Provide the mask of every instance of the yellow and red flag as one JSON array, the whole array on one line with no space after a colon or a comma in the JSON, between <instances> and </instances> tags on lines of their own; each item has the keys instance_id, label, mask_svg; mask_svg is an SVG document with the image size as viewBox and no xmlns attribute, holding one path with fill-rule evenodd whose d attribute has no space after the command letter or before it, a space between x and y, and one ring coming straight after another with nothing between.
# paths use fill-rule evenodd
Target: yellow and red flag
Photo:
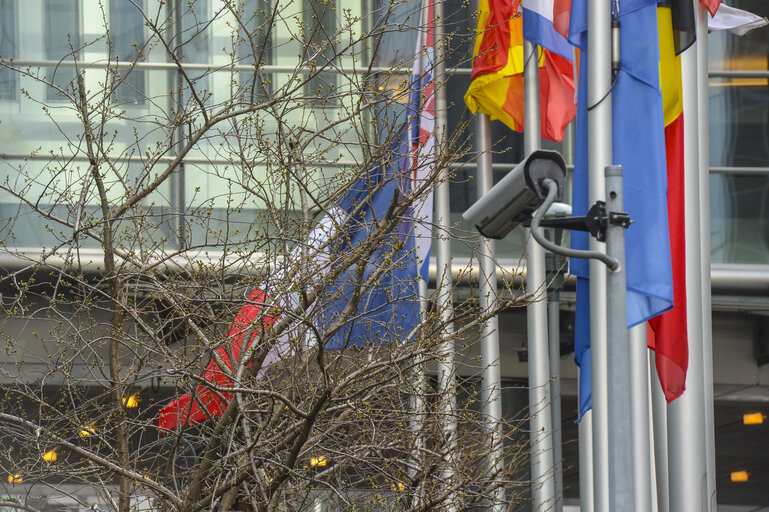
<instances>
[{"instance_id":1,"label":"yellow and red flag","mask_svg":"<svg viewBox=\"0 0 769 512\"><path fill-rule=\"evenodd\" d=\"M684 194L684 136L683 97L681 71L681 58L676 50L681 46L675 26L689 26L688 22L679 19L674 24L673 15L681 15L680 9L671 13L671 7L658 7L659 46L660 56L660 86L662 94L665 131L667 174L667 201L674 298L672 309L650 320L649 347L655 350L655 361L661 385L668 403L684 393L688 362L688 348L686 308ZM691 24L693 27L693 11L683 14L692 17Z\"/></svg>"},{"instance_id":2,"label":"yellow and red flag","mask_svg":"<svg viewBox=\"0 0 769 512\"><path fill-rule=\"evenodd\" d=\"M471 84L464 98L467 106L474 113L480 112L489 115L492 120L500 120L512 129L520 132L524 130L523 45L523 19L520 1L481 0L475 42L472 78ZM562 141L567 126L576 114L573 66L569 60L550 50L539 48L541 136L552 141Z\"/></svg>"}]
</instances>

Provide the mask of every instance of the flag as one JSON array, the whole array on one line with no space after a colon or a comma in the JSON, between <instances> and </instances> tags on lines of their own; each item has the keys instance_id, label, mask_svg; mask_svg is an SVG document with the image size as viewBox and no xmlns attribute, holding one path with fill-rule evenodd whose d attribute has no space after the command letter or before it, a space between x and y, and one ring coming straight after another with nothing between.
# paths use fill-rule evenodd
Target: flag
<instances>
[{"instance_id":1,"label":"flag","mask_svg":"<svg viewBox=\"0 0 769 512\"><path fill-rule=\"evenodd\" d=\"M659 82L656 0L627 0L622 3L619 19L621 24L621 66L611 94L613 163L623 165L625 210L635 222L626 231L627 322L629 327L648 320L672 307L673 291L666 197L667 180L663 108ZM585 215L588 209L587 86L588 69L587 62L587 0L572 0L569 29L570 41L582 49L580 67L573 195L573 210L575 215ZM575 331L575 361L580 367L580 415L591 407L590 382L589 267L586 259L571 259L571 272L577 276L577 307ZM571 245L579 250L588 247L587 233L573 232Z\"/></svg>"},{"instance_id":2,"label":"flag","mask_svg":"<svg viewBox=\"0 0 769 512\"><path fill-rule=\"evenodd\" d=\"M682 84L681 79L681 58L677 53L675 27L690 26L690 21L676 22L676 16L691 16L691 25L694 21L694 12L675 8L675 2L672 7L658 7L660 62L660 80L664 113L668 195L667 199L674 297L673 308L649 321L649 348L655 350L655 361L661 386L668 403L684 392L688 360L688 348L686 302L686 271L684 207L684 130ZM679 3L693 5L685 0Z\"/></svg>"},{"instance_id":3,"label":"flag","mask_svg":"<svg viewBox=\"0 0 769 512\"><path fill-rule=\"evenodd\" d=\"M404 120L379 164L359 178L311 232L306 245L311 255L311 272L318 275L334 270L337 264L334 255L348 254L369 238L390 209L408 195L416 192L430 173L434 140L434 115L432 69L433 56L432 25L430 21L425 39L418 38L411 93ZM363 256L363 260L341 271L339 278L325 289L313 305L320 312L319 329L330 328L350 304L356 281L380 274L371 288L361 296L350 318L333 336L326 348L335 349L377 343L395 343L406 339L418 321L418 278L428 279L433 190L421 194L406 216L399 220L394 230ZM218 359L227 366L226 373L212 357L201 379L206 383L168 403L159 413L157 423L160 431L164 432L219 416L225 411L232 395L225 391L218 394L212 390L212 386L225 390L235 385L227 374L233 371L232 363L279 320L281 310L298 306L299 294L290 293L283 304L276 304L270 297L269 283L253 290L230 326L225 345L214 350ZM262 367L267 367L292 352L288 336L284 334L265 358ZM289 279L284 272L278 271L272 281ZM288 259L300 257L300 249L295 249ZM432 3L428 17L432 21ZM381 272L382 265L387 265L387 271Z\"/></svg>"},{"instance_id":4,"label":"flag","mask_svg":"<svg viewBox=\"0 0 769 512\"><path fill-rule=\"evenodd\" d=\"M427 19L422 21L422 25L426 27L426 31L420 31L417 38L410 99L412 130L412 189L425 183L433 169L435 134L434 82L433 77L434 59L433 0L428 0ZM415 205L414 212L415 225L414 229L416 253L420 277L427 283L429 279L430 249L432 238L433 188Z\"/></svg>"},{"instance_id":5,"label":"flag","mask_svg":"<svg viewBox=\"0 0 769 512\"><path fill-rule=\"evenodd\" d=\"M719 30L727 30L739 36L742 36L753 29L762 27L769 24L769 20L765 17L761 17L753 13L722 4L716 13L708 16L708 29L712 31Z\"/></svg>"},{"instance_id":6,"label":"flag","mask_svg":"<svg viewBox=\"0 0 769 512\"><path fill-rule=\"evenodd\" d=\"M499 120L515 131L524 131L523 97L523 41L524 37L541 46L539 53L540 84L541 135L548 140L562 141L567 126L575 116L573 67L570 62L572 52L566 41L553 27L552 1L526 0L521 13L520 1L480 0L471 83L465 95L465 102L472 113L480 112L489 115L492 120Z\"/></svg>"},{"instance_id":7,"label":"flag","mask_svg":"<svg viewBox=\"0 0 769 512\"><path fill-rule=\"evenodd\" d=\"M721 5L721 0L700 0L700 2L708 11L711 17L715 16Z\"/></svg>"}]
</instances>

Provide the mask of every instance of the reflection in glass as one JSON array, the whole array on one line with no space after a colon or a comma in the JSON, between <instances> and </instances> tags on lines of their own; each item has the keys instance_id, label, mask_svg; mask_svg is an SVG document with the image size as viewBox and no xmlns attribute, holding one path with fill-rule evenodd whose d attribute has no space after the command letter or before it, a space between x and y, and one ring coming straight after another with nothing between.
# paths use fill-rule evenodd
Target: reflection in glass
<instances>
[{"instance_id":1,"label":"reflection in glass","mask_svg":"<svg viewBox=\"0 0 769 512\"><path fill-rule=\"evenodd\" d=\"M183 50L182 61L190 63L209 63L211 58L210 43L210 14L208 0L197 0L193 2L179 2L176 8L182 9L180 35L178 43ZM209 73L205 72L187 70L186 74L193 83L192 87L196 94L199 101L204 102L210 96ZM190 86L185 80L181 85L183 93L183 104L185 105L193 98L190 92Z\"/></svg>"},{"instance_id":2,"label":"reflection in glass","mask_svg":"<svg viewBox=\"0 0 769 512\"><path fill-rule=\"evenodd\" d=\"M112 37L112 57L122 62L133 62L138 60L144 44L144 22L141 12L132 2L125 0L110 0L110 29ZM145 80L144 71L135 69L119 68L119 83L113 96L120 103L130 103L139 104L144 103L145 93Z\"/></svg>"},{"instance_id":3,"label":"reflection in glass","mask_svg":"<svg viewBox=\"0 0 769 512\"><path fill-rule=\"evenodd\" d=\"M13 58L18 58L17 47L17 35L16 0L0 0L0 55L6 60ZM12 100L17 98L18 92L16 73L8 68L0 67L0 101L5 100Z\"/></svg>"},{"instance_id":4,"label":"reflection in glass","mask_svg":"<svg viewBox=\"0 0 769 512\"><path fill-rule=\"evenodd\" d=\"M80 30L78 4L77 0L44 0L45 34L45 59L56 61L71 61L80 46ZM75 77L75 69L68 67L53 67L46 70L47 79L60 89L65 90L70 87ZM48 100L65 100L63 94L53 87L48 87L46 93Z\"/></svg>"},{"instance_id":5,"label":"reflection in glass","mask_svg":"<svg viewBox=\"0 0 769 512\"><path fill-rule=\"evenodd\" d=\"M713 263L754 264L769 264L769 175L748 175L717 173L710 174L711 215L711 255Z\"/></svg>"},{"instance_id":6,"label":"reflection in glass","mask_svg":"<svg viewBox=\"0 0 769 512\"><path fill-rule=\"evenodd\" d=\"M240 10L243 22L241 26L237 50L239 64L256 66L273 64L272 35L274 24L271 7L266 0L242 0ZM239 79L240 85L245 88L246 94L252 95L256 99L265 99L271 89L272 74L254 71L250 72L239 72Z\"/></svg>"},{"instance_id":7,"label":"reflection in glass","mask_svg":"<svg viewBox=\"0 0 769 512\"><path fill-rule=\"evenodd\" d=\"M306 85L306 93L318 103L324 103L329 100L336 90L338 74L333 71L324 71L317 73L313 70L327 65L335 59L336 48L333 42L337 36L336 3L332 0L307 0L304 9L304 21L306 45L302 58L304 62L308 63L313 72Z\"/></svg>"}]
</instances>

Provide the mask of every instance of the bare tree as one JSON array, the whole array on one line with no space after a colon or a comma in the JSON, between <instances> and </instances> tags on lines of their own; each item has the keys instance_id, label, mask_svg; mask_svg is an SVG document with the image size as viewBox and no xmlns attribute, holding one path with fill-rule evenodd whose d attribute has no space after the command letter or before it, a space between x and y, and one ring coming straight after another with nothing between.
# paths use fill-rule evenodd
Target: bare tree
<instances>
[{"instance_id":1,"label":"bare tree","mask_svg":"<svg viewBox=\"0 0 769 512\"><path fill-rule=\"evenodd\" d=\"M458 408L457 452L448 452L441 425L448 419L429 377L445 330L435 306L420 312L413 238L416 210L435 186L437 173L466 151L460 129L427 159L406 136L416 113L409 105L409 93L425 94L411 75L411 56L424 12L412 2L381 3L369 9L325 0L120 1L85 3L84 29L67 37L67 50L43 63L3 57L24 109L44 117L55 136L29 151L6 155L0 189L15 212L2 220L2 297L5 349L0 419L0 467L8 475L0 507L41 511L34 488L50 487L82 507L100 505L123 512L140 507L188 512L203 510L439 510L450 502L460 511L483 505L497 487L506 486L511 507L520 499L516 482L524 453L512 426L504 473L490 474L484 460L490 449L471 397ZM497 311L479 311L473 300L457 306L457 342L470 343L478 326ZM500 309L525 303L513 289ZM79 489L90 489L99 499L89 502ZM411 178L421 166L425 179Z\"/></svg>"}]
</instances>

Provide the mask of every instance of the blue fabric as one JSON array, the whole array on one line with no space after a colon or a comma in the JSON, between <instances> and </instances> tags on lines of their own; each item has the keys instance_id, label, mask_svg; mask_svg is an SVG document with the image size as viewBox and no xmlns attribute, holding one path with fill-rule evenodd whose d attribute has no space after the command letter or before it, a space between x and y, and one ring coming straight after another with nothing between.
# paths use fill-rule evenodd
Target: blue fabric
<instances>
[{"instance_id":1,"label":"blue fabric","mask_svg":"<svg viewBox=\"0 0 769 512\"><path fill-rule=\"evenodd\" d=\"M555 30L552 20L547 19L535 11L523 8L523 37L527 40L551 51L556 53L569 60L573 60L574 50L568 43L564 37Z\"/></svg>"},{"instance_id":2,"label":"blue fabric","mask_svg":"<svg viewBox=\"0 0 769 512\"><path fill-rule=\"evenodd\" d=\"M656 0L624 0L621 5L621 67L612 95L613 163L623 165L624 175L623 181L625 210L635 222L626 231L627 320L629 328L671 309L673 301L673 291L666 202L667 182L662 101L659 85L659 56L657 28ZM580 367L580 416L592 406L586 386L590 383L589 364L590 350L589 265L587 260L571 259L570 271L577 276L577 296L575 338L575 361ZM581 52L576 133L573 209L574 215L584 215L588 209L587 90L588 69L586 52ZM573 0L569 40L586 49L586 0ZM572 236L572 248L583 249L588 248L588 234L574 232Z\"/></svg>"},{"instance_id":3,"label":"blue fabric","mask_svg":"<svg viewBox=\"0 0 769 512\"><path fill-rule=\"evenodd\" d=\"M345 269L334 283L326 288L325 297L319 297L323 329L328 329L352 301L360 283L364 282L384 264L388 270L376 280L376 285L363 295L350 318L328 343L327 348L336 349L382 343L395 343L405 340L418 322L417 262L412 233L413 223L407 220L400 222L394 231L372 246L368 241L390 208L396 204L409 186L408 178L412 130L405 124L377 167L364 174L347 192L337 205L351 214L348 220L338 231L331 245L331 253L343 257L353 251L372 247L371 254L361 254L364 263L362 274L358 275L361 268L357 262ZM394 251L401 244L400 250Z\"/></svg>"}]
</instances>

